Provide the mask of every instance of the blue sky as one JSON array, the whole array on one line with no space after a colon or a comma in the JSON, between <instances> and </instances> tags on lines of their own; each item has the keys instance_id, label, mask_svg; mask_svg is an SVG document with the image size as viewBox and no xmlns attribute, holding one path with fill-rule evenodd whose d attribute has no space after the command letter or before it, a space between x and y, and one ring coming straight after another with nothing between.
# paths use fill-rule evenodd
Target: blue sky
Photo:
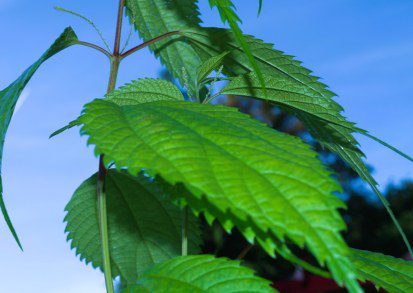
<instances>
[{"instance_id":1,"label":"blue sky","mask_svg":"<svg viewBox=\"0 0 413 293\"><path fill-rule=\"evenodd\" d=\"M79 137L78 130L73 130L52 140L47 140L50 133L78 115L84 103L104 94L108 76L108 65L105 58L86 48L72 47L46 63L34 77L23 94L23 100L13 118L6 140L3 165L4 190L8 207L25 248L24 254L19 251L3 222L0 222L0 292L104 292L103 275L78 261L65 240L63 219L65 206L76 187L96 170L97 163L90 148L86 147L85 140ZM409 0L367 0L363 1L343 0L264 0L264 13L257 19L257 1L234 0L244 21L243 31L276 44L276 48L296 56L339 95L336 100L344 106L347 118L413 156L413 124L410 119L413 108L413 2ZM80 20L53 10L54 4L83 13L92 18L109 39L113 39L116 3L112 0L88 1L58 1L0 0L0 89L5 87L41 55L67 25L72 25L82 40L100 42L93 31ZM388 183L413 178L413 165L377 144L361 137L360 142L369 162L375 169L375 176L383 187ZM157 77L161 67L148 51L143 51L122 64L119 84L141 77ZM220 25L216 11L210 11L205 0L200 0L204 23L208 25ZM139 37L134 37L133 44L139 43Z\"/></svg>"}]
</instances>

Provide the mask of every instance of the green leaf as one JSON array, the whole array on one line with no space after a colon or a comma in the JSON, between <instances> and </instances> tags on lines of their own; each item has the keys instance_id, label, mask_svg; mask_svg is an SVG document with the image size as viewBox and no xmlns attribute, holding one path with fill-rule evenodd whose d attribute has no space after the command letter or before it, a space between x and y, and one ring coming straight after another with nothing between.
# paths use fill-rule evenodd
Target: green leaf
<instances>
[{"instance_id":1,"label":"green leaf","mask_svg":"<svg viewBox=\"0 0 413 293\"><path fill-rule=\"evenodd\" d=\"M33 75L43 62L59 52L76 43L78 39L72 28L68 27L64 31L48 50L40 57L40 59L23 72L21 76L6 88L0 92L0 170L1 168L2 156L5 137L9 125L17 102L23 90ZM0 205L2 212L7 224L20 248L22 248L21 244L5 207L3 196L3 190L0 176Z\"/></svg>"},{"instance_id":2,"label":"green leaf","mask_svg":"<svg viewBox=\"0 0 413 293\"><path fill-rule=\"evenodd\" d=\"M244 36L237 22L241 22L240 18L236 15L235 11L235 7L231 0L209 0L211 8L215 6L218 10L221 17L221 19L224 24L228 22L233 33L239 45L240 45L249 61L255 72L260 82L262 88L265 93L266 90L265 85L263 77L261 70L256 61L247 42L246 41Z\"/></svg>"},{"instance_id":3,"label":"green leaf","mask_svg":"<svg viewBox=\"0 0 413 293\"><path fill-rule=\"evenodd\" d=\"M105 99L121 105L129 105L162 100L184 100L184 97L178 88L170 82L159 79L146 78L132 81L132 82L113 91L105 96ZM77 119L72 121L67 125L57 130L51 134L49 138L51 138L62 133L63 132L76 126L80 126L81 123Z\"/></svg>"},{"instance_id":4,"label":"green leaf","mask_svg":"<svg viewBox=\"0 0 413 293\"><path fill-rule=\"evenodd\" d=\"M142 277L138 279L137 284L125 289L122 293L155 292L159 293L188 292L194 292L199 293L203 292L214 293L251 292L264 293L276 292L276 290L270 287L270 281L257 277L251 269L241 266L239 261L235 261L223 258L215 258L210 255L201 255L199 256L184 256L173 259L160 264L144 273Z\"/></svg>"},{"instance_id":5,"label":"green leaf","mask_svg":"<svg viewBox=\"0 0 413 293\"><path fill-rule=\"evenodd\" d=\"M296 112L297 117L305 124L311 134L320 144L341 157L344 161L348 163L351 168L356 171L363 180L369 184L384 206L393 222L397 230L401 236L410 254L413 255L410 243L392 210L386 198L381 193L376 182L365 165L362 159L364 155L358 147L358 143L352 135L353 131L335 124L327 123L316 118L312 115L302 112L303 113Z\"/></svg>"},{"instance_id":6,"label":"green leaf","mask_svg":"<svg viewBox=\"0 0 413 293\"><path fill-rule=\"evenodd\" d=\"M370 138L377 142L393 151L399 155L403 157L408 160L413 162L413 158L410 156L404 153L395 147L380 139L370 134L365 131L366 132L360 134L364 134L363 135Z\"/></svg>"},{"instance_id":7,"label":"green leaf","mask_svg":"<svg viewBox=\"0 0 413 293\"><path fill-rule=\"evenodd\" d=\"M254 70L245 54L244 50L238 43L234 33L227 29L213 28L194 28L183 32L186 38L186 42L190 43L200 58L205 60L224 51L231 52L224 58L224 74L234 77L252 72ZM304 87L310 88L327 97L333 97L335 94L328 90L325 84L321 83L318 78L311 75L311 71L303 67L299 61L294 60L292 56L286 55L282 52L274 49L272 44L268 44L260 40L248 35L244 35L244 38L249 47L254 58L262 74L270 75L274 77L283 76L293 79Z\"/></svg>"},{"instance_id":8,"label":"green leaf","mask_svg":"<svg viewBox=\"0 0 413 293\"><path fill-rule=\"evenodd\" d=\"M262 10L263 0L259 0L258 17L260 15Z\"/></svg>"},{"instance_id":9,"label":"green leaf","mask_svg":"<svg viewBox=\"0 0 413 293\"><path fill-rule=\"evenodd\" d=\"M288 106L284 108L298 117L306 126L312 136L323 146L338 155L352 167L364 181L368 183L384 205L412 256L413 255L411 247L403 231L385 199L379 190L376 182L369 172L362 159L364 155L359 148L359 144L353 136L353 132L357 131L362 134L371 137L366 131L356 127L350 128L351 122L345 122L345 118L341 115L342 107L333 100L335 94L329 90L327 86L319 81L318 77L311 75L311 71L304 67L296 60L280 51L274 49L272 44L267 44L251 36L244 36L255 59L263 74L269 76L274 79L289 80L290 85L296 90L300 88L300 93L307 92L314 96L318 95L317 103L308 106L306 111ZM187 32L186 36L190 40L200 56L212 56L224 50L231 51L224 60L224 73L230 76L237 76L250 73L253 69L245 56L243 49L237 43L232 33L224 29L206 28L204 29L194 29ZM322 120L314 115L315 111L309 113L312 107L327 107L327 114L340 122L336 124L325 121L326 114ZM264 94L260 94L260 98L267 99Z\"/></svg>"},{"instance_id":10,"label":"green leaf","mask_svg":"<svg viewBox=\"0 0 413 293\"><path fill-rule=\"evenodd\" d=\"M201 65L198 69L197 76L197 83L200 84L215 70L221 65L225 56L229 54L229 52L224 52L216 56L214 56L210 58L203 63Z\"/></svg>"},{"instance_id":11,"label":"green leaf","mask_svg":"<svg viewBox=\"0 0 413 293\"><path fill-rule=\"evenodd\" d=\"M156 264L180 255L181 251L181 227L183 214L179 207L172 204L167 191L169 187L140 173L138 176L134 177L124 172L109 170L106 183L109 243L113 273L113 277L120 275L129 283L134 283L143 271ZM67 224L68 240L72 240L71 247L76 249L77 254L88 263L91 262L93 266L102 268L101 245L100 240L96 191L97 175L95 174L83 183L75 192L66 208L67 214L65 218ZM191 215L189 219L189 247L191 253L199 253L199 228L195 217Z\"/></svg>"},{"instance_id":12,"label":"green leaf","mask_svg":"<svg viewBox=\"0 0 413 293\"><path fill-rule=\"evenodd\" d=\"M340 115L341 107L330 98L326 98L318 92L310 88L306 88L298 84L293 80L283 76L274 77L266 74L263 76L267 91L266 96L259 83L259 80L254 72L234 78L222 89L221 94L251 97L257 98L273 102L280 106L284 106L292 112L303 112L330 123L336 124L352 130L356 129L353 123L347 121L344 117Z\"/></svg>"},{"instance_id":13,"label":"green leaf","mask_svg":"<svg viewBox=\"0 0 413 293\"><path fill-rule=\"evenodd\" d=\"M189 28L199 27L200 22L199 13L197 5L197 1L189 0L126 0L127 14L144 41L148 41L163 34L174 31L182 31ZM182 69L184 67L190 78L190 84L193 85L196 77L196 70L202 61L192 47L184 42L179 42L180 36L173 36L169 38L155 43L150 46L150 50L160 59L162 64L165 65L174 78L178 78L181 84L184 85L184 79Z\"/></svg>"},{"instance_id":14,"label":"green leaf","mask_svg":"<svg viewBox=\"0 0 413 293\"><path fill-rule=\"evenodd\" d=\"M184 101L184 97L179 89L171 82L159 79L145 78L147 79L140 79L133 81L129 84L123 86L107 95L106 95L105 99L113 102L119 105L132 105L142 103L164 100L174 100L178 101L180 100Z\"/></svg>"},{"instance_id":15,"label":"green leaf","mask_svg":"<svg viewBox=\"0 0 413 293\"><path fill-rule=\"evenodd\" d=\"M74 120L70 122L69 123L69 124L53 132L49 137L49 139L50 139L72 128L80 125L78 121L79 120Z\"/></svg>"},{"instance_id":16,"label":"green leaf","mask_svg":"<svg viewBox=\"0 0 413 293\"><path fill-rule=\"evenodd\" d=\"M234 23L238 27L237 23L242 21L241 20L237 15L235 11L235 6L232 2L231 0L209 0L209 3L211 8L215 7L218 9L221 19L224 24L228 22L229 24Z\"/></svg>"},{"instance_id":17,"label":"green leaf","mask_svg":"<svg viewBox=\"0 0 413 293\"><path fill-rule=\"evenodd\" d=\"M413 292L413 265L412 261L407 261L378 253L375 253L367 251L352 249L352 256L351 258L353 263L357 269L360 280L364 281L368 280L372 282L377 286L383 288L389 292L397 292L402 293L409 292Z\"/></svg>"},{"instance_id":18,"label":"green leaf","mask_svg":"<svg viewBox=\"0 0 413 293\"><path fill-rule=\"evenodd\" d=\"M218 218L227 230L236 225L250 242L255 237L268 252L274 251L276 242L283 241L287 237L300 246L306 244L322 265L326 262L338 283L347 285L352 291L358 288L352 266L348 258L348 249L339 232L346 227L337 210L345 204L332 193L340 188L316 157L316 153L299 139L273 130L229 107L196 104L187 102L154 102L130 106L121 106L102 100L96 100L86 106L80 121L83 125L81 132L90 136L88 143L96 145L96 154L105 154L106 163L114 161L118 168L126 167L133 175L144 169L152 176L159 175L171 184L182 183L191 193L177 193L178 198L184 197L195 212L205 212L211 217Z\"/></svg>"}]
</instances>

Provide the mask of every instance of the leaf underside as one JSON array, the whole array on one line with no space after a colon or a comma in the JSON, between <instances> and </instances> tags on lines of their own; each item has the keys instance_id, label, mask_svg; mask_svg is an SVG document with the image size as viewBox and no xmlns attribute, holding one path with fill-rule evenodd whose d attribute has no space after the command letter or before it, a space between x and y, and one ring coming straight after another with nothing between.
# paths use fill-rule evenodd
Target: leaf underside
<instances>
[{"instance_id":1,"label":"leaf underside","mask_svg":"<svg viewBox=\"0 0 413 293\"><path fill-rule=\"evenodd\" d=\"M106 187L108 222L109 244L113 277L121 275L124 280L131 284L147 269L156 264L180 255L181 251L181 227L183 214L180 208L172 204L166 191L168 187L161 183L146 176L141 173L135 177L123 172L109 170L106 182ZM68 223L65 231L69 233L67 239L71 241L71 247L76 249L76 253L87 263L91 262L94 268L102 268L101 245L100 241L96 189L97 175L95 174L84 182L76 191L65 209L67 213L64 221ZM189 215L189 245L190 253L194 254L199 252L200 232L195 215Z\"/></svg>"},{"instance_id":2,"label":"leaf underside","mask_svg":"<svg viewBox=\"0 0 413 293\"><path fill-rule=\"evenodd\" d=\"M348 250L339 232L346 227L336 209L345 204L332 193L340 188L325 170L310 147L297 138L277 132L229 107L202 105L186 102L175 102L161 101L128 106L121 106L102 100L96 100L87 105L80 121L83 125L81 132L90 136L88 143L96 145L96 154L105 153L106 163L114 162L118 168L125 167L133 174L144 168L152 176L159 175L171 184L182 183L191 193L177 193L176 197L184 197L196 212L204 212L218 219L228 231L235 225L243 232L245 237L251 241L256 237L261 244L272 255L276 241L284 241L286 236L302 247L305 243L322 265L326 262L338 283L345 283L350 288L357 288L352 267L348 259Z\"/></svg>"},{"instance_id":3,"label":"leaf underside","mask_svg":"<svg viewBox=\"0 0 413 293\"><path fill-rule=\"evenodd\" d=\"M48 59L54 55L76 43L78 39L72 28L68 27L64 31L46 52L35 63L25 70L21 76L6 88L0 92L0 173L1 171L1 167L4 143L7 130L9 125L17 102L22 92L29 81L38 68ZM0 175L0 205L2 212L7 224L20 248L22 248L21 244L5 207L3 196L3 190Z\"/></svg>"},{"instance_id":4,"label":"leaf underside","mask_svg":"<svg viewBox=\"0 0 413 293\"><path fill-rule=\"evenodd\" d=\"M348 122L344 117L340 115L341 107L331 99L327 99L318 92L310 88L303 87L285 76L273 77L265 73L264 78L266 86L267 96L260 86L259 81L255 73L251 73L231 79L229 83L222 89L221 94L228 95L234 95L258 98L264 100L270 101L287 109L291 112L297 111L305 113L323 122L338 125L351 130L356 131L354 123Z\"/></svg>"},{"instance_id":5,"label":"leaf underside","mask_svg":"<svg viewBox=\"0 0 413 293\"><path fill-rule=\"evenodd\" d=\"M121 292L126 293L150 292L165 293L192 292L202 293L200 292L216 293L227 292L225 293L246 292L251 292L264 293L277 292L270 285L270 281L255 276L251 269L241 266L239 261L235 261L223 258L215 258L210 255L201 255L199 256L192 256L178 257L169 261L162 263L144 273L142 277L138 280L136 284Z\"/></svg>"}]
</instances>

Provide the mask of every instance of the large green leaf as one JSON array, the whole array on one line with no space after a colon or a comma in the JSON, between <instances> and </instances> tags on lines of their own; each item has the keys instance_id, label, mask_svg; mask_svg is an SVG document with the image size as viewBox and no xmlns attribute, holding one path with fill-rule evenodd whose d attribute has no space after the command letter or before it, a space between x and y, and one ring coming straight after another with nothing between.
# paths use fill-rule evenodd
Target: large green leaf
<instances>
[{"instance_id":1,"label":"large green leaf","mask_svg":"<svg viewBox=\"0 0 413 293\"><path fill-rule=\"evenodd\" d=\"M64 30L64 31L48 50L40 57L40 59L23 72L21 76L6 88L0 92L0 170L1 168L2 156L5 137L9 125L18 99L25 87L33 75L40 66L41 64L54 55L70 46L75 44L78 40L76 35L70 27ZM3 198L3 190L0 176L0 206L3 214L8 226L17 242L21 248L21 245L6 209Z\"/></svg>"},{"instance_id":2,"label":"large green leaf","mask_svg":"<svg viewBox=\"0 0 413 293\"><path fill-rule=\"evenodd\" d=\"M133 177L125 172L118 172L114 170L109 170L106 183L109 243L112 268L114 277L120 275L129 283L133 283L142 272L156 264L180 255L181 251L181 229L183 214L180 208L172 204L167 192L169 187L140 173L137 177ZM97 176L93 175L77 189L66 208L67 214L65 218L67 224L68 240L72 240L71 247L76 249L77 254L95 267L102 267L101 245L99 231L96 188ZM190 253L199 253L199 228L195 217L192 214L189 218L189 243Z\"/></svg>"},{"instance_id":3,"label":"large green leaf","mask_svg":"<svg viewBox=\"0 0 413 293\"><path fill-rule=\"evenodd\" d=\"M273 249L275 241L284 241L286 236L302 247L305 243L322 265L326 262L338 283L344 283L351 289L357 288L354 272L348 257L348 250L339 232L346 227L337 210L345 204L332 193L340 188L323 167L310 147L297 138L275 131L229 107L195 104L187 102L170 102L166 101L146 103L132 106L120 106L104 100L96 100L87 105L79 121L84 124L81 132L90 136L88 143L96 145L96 153L105 154L106 163L114 161L117 167L126 167L133 175L145 168L151 175L159 175L171 184L182 183L191 193L179 193L177 197L184 197L196 212L204 211L217 218L228 228L235 224L251 242L256 237L267 251Z\"/></svg>"},{"instance_id":4,"label":"large green leaf","mask_svg":"<svg viewBox=\"0 0 413 293\"><path fill-rule=\"evenodd\" d=\"M255 276L251 269L241 266L239 261L235 261L223 258L215 258L209 255L201 255L199 256L192 256L178 257L160 264L144 273L142 277L138 279L137 284L125 289L122 293L135 293L148 292L167 293L190 292L199 293L203 292L214 293L250 292L265 293L275 292L275 289L271 288L269 281Z\"/></svg>"},{"instance_id":5,"label":"large green leaf","mask_svg":"<svg viewBox=\"0 0 413 293\"><path fill-rule=\"evenodd\" d=\"M413 265L412 261L407 261L378 253L375 253L367 251L352 249L352 256L351 258L353 263L357 269L360 280L364 281L368 280L372 282L377 286L385 289L389 292L405 293L406 292L413 292Z\"/></svg>"},{"instance_id":6,"label":"large green leaf","mask_svg":"<svg viewBox=\"0 0 413 293\"><path fill-rule=\"evenodd\" d=\"M142 38L147 41L166 33L173 31L182 30L190 28L199 27L200 21L198 9L196 0L126 0L127 14ZM160 41L150 46L151 51L156 55L167 68L175 78L179 79L183 86L185 82L182 67L187 72L190 79L190 85L194 84L197 69L201 62L197 54L191 46L184 42L176 42L181 36L172 36L166 40Z\"/></svg>"},{"instance_id":7,"label":"large green leaf","mask_svg":"<svg viewBox=\"0 0 413 293\"><path fill-rule=\"evenodd\" d=\"M358 148L359 144L353 136L355 131L372 138L386 146L389 146L360 128L356 128L341 115L342 107L333 100L335 94L329 90L327 86L319 81L318 77L311 75L311 71L304 67L296 60L280 51L274 49L272 44L267 44L251 36L245 36L246 40L261 71L265 75L270 76L273 80L278 79L284 81L288 80L289 85L302 93L307 93L317 98L312 100L315 104L308 105L304 112L302 107L289 107L285 108L297 116L306 126L313 137L325 147L338 155L345 161L359 174L361 178L369 184L385 206L410 252L412 251L408 240L390 208L388 203L379 190L376 182L371 175L363 161L364 153ZM246 57L243 49L237 44L236 39L230 31L224 29L210 28L188 30L186 35L201 58L207 58L223 51L231 51L224 60L224 73L230 76L237 76L252 72L253 68ZM339 120L338 124L330 123L314 115L321 107L327 107L323 112L332 119ZM410 160L411 158L391 146L389 147ZM260 98L265 98L265 93L261 93Z\"/></svg>"}]
</instances>

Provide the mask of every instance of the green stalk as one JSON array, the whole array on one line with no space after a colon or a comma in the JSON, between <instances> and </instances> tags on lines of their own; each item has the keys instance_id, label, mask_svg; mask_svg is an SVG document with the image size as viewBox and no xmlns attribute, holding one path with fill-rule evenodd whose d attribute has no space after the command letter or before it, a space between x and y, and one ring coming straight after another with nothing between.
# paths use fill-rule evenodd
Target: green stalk
<instances>
[{"instance_id":1,"label":"green stalk","mask_svg":"<svg viewBox=\"0 0 413 293\"><path fill-rule=\"evenodd\" d=\"M105 185L107 170L104 164L104 155L100 155L99 162L99 167L97 189L97 195L98 203L100 236L101 240L103 260L103 264L106 288L108 293L114 293L114 289L112 277L109 244L108 226L107 219L107 205L106 200ZM108 86L107 93L111 92L115 87L119 68L120 60L116 57L111 57L111 65L109 81Z\"/></svg>"},{"instance_id":2,"label":"green stalk","mask_svg":"<svg viewBox=\"0 0 413 293\"><path fill-rule=\"evenodd\" d=\"M185 206L183 210L183 214L182 231L182 256L187 256L188 254L188 221L189 207L187 206Z\"/></svg>"},{"instance_id":3,"label":"green stalk","mask_svg":"<svg viewBox=\"0 0 413 293\"><path fill-rule=\"evenodd\" d=\"M111 265L110 261L109 240L108 233L107 216L106 199L105 186L105 182L107 171L103 163L104 159L104 155L101 155L99 161L99 167L97 189L98 204L99 216L99 226L101 242L102 247L103 263L103 268L105 279L106 289L108 293L114 293L114 288L112 278Z\"/></svg>"},{"instance_id":4,"label":"green stalk","mask_svg":"<svg viewBox=\"0 0 413 293\"><path fill-rule=\"evenodd\" d=\"M107 293L114 293L114 288L111 267L111 263L109 245L108 225L107 218L107 206L105 188L105 184L107 172L104 162L104 155L102 154L99 159L99 166L97 188L97 196L99 215L99 225L103 259L103 268ZM120 61L119 50L120 44L122 23L124 7L124 0L120 0L119 3L118 14L116 28L116 33L113 53L110 57L110 74L107 91L108 94L115 89L118 73Z\"/></svg>"}]
</instances>

